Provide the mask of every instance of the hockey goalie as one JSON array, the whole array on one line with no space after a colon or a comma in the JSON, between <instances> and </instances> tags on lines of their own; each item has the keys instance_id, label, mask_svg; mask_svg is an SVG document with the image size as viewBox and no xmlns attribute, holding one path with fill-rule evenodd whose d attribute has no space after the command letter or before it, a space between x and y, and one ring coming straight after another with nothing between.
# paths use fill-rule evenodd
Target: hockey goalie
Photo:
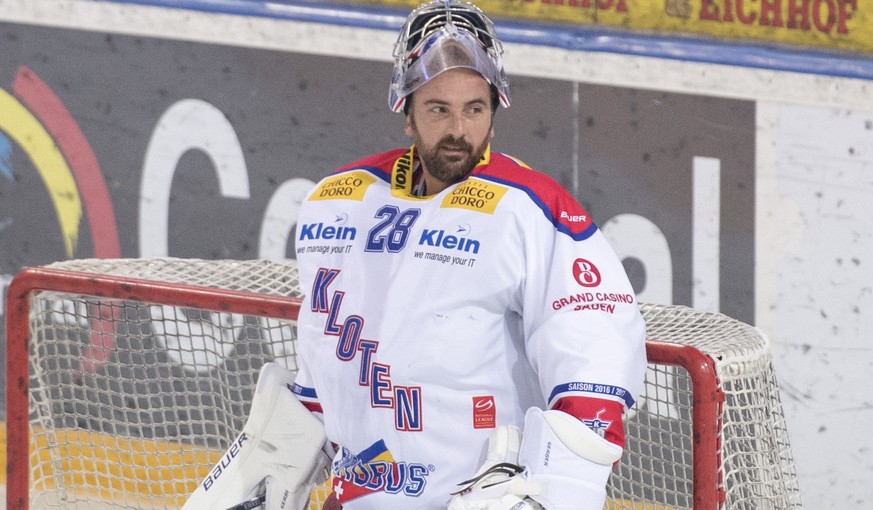
<instances>
[{"instance_id":1,"label":"hockey goalie","mask_svg":"<svg viewBox=\"0 0 873 510\"><path fill-rule=\"evenodd\" d=\"M389 92L389 109L405 114L404 131L414 144L365 157L339 169L315 185L300 206L295 241L303 300L298 320L298 369L291 394L269 382L257 390L267 396L223 461L203 483L184 510L226 509L217 502L265 498L266 509L300 509L320 467L324 438L337 448L330 461L331 496L326 506L348 510L602 510L606 497L606 483L624 448L623 417L642 390L645 371L645 323L621 261L578 200L551 177L491 148L496 110L510 104L508 81L502 65L502 45L489 18L473 4L456 0L436 0L411 11L394 48L395 66Z\"/></svg>"}]
</instances>

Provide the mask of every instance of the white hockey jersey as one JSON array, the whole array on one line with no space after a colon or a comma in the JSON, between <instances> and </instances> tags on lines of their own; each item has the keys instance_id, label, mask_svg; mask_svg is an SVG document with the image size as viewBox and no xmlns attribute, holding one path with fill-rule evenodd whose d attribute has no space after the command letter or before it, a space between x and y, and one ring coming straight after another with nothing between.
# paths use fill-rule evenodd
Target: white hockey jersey
<instances>
[{"instance_id":1,"label":"white hockey jersey","mask_svg":"<svg viewBox=\"0 0 873 510\"><path fill-rule=\"evenodd\" d=\"M496 426L510 423L522 428L525 410L531 406L560 409L576 416L611 441L623 444L622 414L641 391L645 369L644 321L621 263L583 208L554 180L505 155L488 151L468 178L434 196L416 197L410 192L415 163L414 147L375 155L345 167L318 183L302 205L297 225L296 248L302 290L306 295L298 322L300 370L293 390L311 411L322 414L328 438L341 448L334 462L333 489L345 509L445 509L456 484L470 477L483 462L488 434Z\"/></svg>"}]
</instances>

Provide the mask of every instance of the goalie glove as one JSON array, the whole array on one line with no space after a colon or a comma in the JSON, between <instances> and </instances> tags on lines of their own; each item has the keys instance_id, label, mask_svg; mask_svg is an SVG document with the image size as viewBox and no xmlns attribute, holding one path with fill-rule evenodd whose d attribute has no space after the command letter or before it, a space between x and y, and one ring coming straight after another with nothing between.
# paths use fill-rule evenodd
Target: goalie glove
<instances>
[{"instance_id":1,"label":"goalie glove","mask_svg":"<svg viewBox=\"0 0 873 510\"><path fill-rule=\"evenodd\" d=\"M466 482L466 487L454 495L449 505L449 510L602 510L606 497L605 487L613 465L621 456L622 448L602 438L577 419L561 411L532 408L526 413L524 437L518 450L514 454L512 447L503 447L505 443L505 430L514 431L516 443L520 435L515 427L502 427L494 431L489 439L489 453L487 459L474 478Z\"/></svg>"},{"instance_id":2,"label":"goalie glove","mask_svg":"<svg viewBox=\"0 0 873 510\"><path fill-rule=\"evenodd\" d=\"M459 483L462 488L453 494L447 510L537 510L542 509L538 504L527 498L527 493L537 488L528 483L522 475L524 468L518 464L521 435L520 429L513 426L503 426L493 430L489 437L486 460L471 479Z\"/></svg>"},{"instance_id":3,"label":"goalie glove","mask_svg":"<svg viewBox=\"0 0 873 510\"><path fill-rule=\"evenodd\" d=\"M321 422L301 404L290 390L295 375L275 362L264 364L261 370L247 421L243 429L226 452L186 502L182 510L208 510L225 509L242 503L244 508L254 498L265 496L265 510L302 510L307 503L311 488L324 473L329 459L323 450L325 443L325 433Z\"/></svg>"}]
</instances>

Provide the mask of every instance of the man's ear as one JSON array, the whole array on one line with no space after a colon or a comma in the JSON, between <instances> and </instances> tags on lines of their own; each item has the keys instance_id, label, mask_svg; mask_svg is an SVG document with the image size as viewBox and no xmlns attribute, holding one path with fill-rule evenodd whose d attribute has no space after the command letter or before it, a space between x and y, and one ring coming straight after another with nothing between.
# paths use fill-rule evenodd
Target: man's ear
<instances>
[{"instance_id":1,"label":"man's ear","mask_svg":"<svg viewBox=\"0 0 873 510\"><path fill-rule=\"evenodd\" d=\"M404 133L410 138L414 138L414 122L411 115L407 113L405 120Z\"/></svg>"}]
</instances>

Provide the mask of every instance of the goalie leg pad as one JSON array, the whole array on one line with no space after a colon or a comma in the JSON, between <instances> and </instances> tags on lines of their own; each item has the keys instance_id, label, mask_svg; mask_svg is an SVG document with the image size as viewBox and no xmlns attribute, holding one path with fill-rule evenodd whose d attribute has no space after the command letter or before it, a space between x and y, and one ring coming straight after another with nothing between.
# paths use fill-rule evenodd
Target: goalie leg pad
<instances>
[{"instance_id":1,"label":"goalie leg pad","mask_svg":"<svg viewBox=\"0 0 873 510\"><path fill-rule=\"evenodd\" d=\"M326 439L323 425L297 399L290 389L295 375L274 361L264 365L261 370L247 421L240 434L186 502L182 510L211 510L227 508L256 496L261 490L266 490L266 510L300 510L306 505L310 491L329 461L321 449Z\"/></svg>"},{"instance_id":2,"label":"goalie leg pad","mask_svg":"<svg viewBox=\"0 0 873 510\"><path fill-rule=\"evenodd\" d=\"M537 408L532 408L526 413L524 435L518 462L526 466L528 480L539 484L540 492L529 496L548 510L602 510L606 498L605 487L611 472L612 464L620 458L623 449L605 440L574 417L557 410L543 411Z\"/></svg>"}]
</instances>

